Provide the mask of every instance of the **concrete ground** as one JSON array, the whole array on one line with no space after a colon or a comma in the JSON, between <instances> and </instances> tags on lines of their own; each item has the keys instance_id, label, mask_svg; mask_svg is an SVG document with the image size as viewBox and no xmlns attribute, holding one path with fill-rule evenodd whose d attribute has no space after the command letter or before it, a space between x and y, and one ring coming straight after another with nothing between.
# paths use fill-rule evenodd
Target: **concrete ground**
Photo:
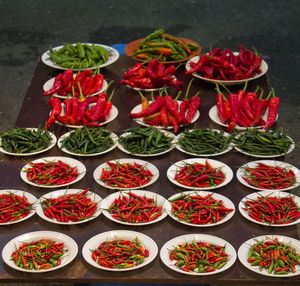
<instances>
[{"instance_id":1,"label":"concrete ground","mask_svg":"<svg viewBox=\"0 0 300 286\"><path fill-rule=\"evenodd\" d=\"M300 2L296 0L283 1L279 0L253 0L249 1L235 0L219 1L215 0L157 0L147 1L133 0L129 1L115 0L89 1L79 0L53 0L49 1L27 0L12 1L6 0L0 0L0 84L1 88L0 105L0 131L13 127L24 96L28 87L37 62L42 53L48 49L50 45L55 46L67 42L92 42L110 45L129 42L142 37L159 28L164 28L168 33L198 41L206 52L210 46L235 49L241 44L249 48L254 47L266 57L269 66L268 77L271 86L275 88L276 93L281 99L278 126L282 127L286 133L292 137L298 145L295 151L286 157L287 162L300 167L299 143L300 139L299 124L300 120L299 51L299 14Z\"/></svg>"}]
</instances>

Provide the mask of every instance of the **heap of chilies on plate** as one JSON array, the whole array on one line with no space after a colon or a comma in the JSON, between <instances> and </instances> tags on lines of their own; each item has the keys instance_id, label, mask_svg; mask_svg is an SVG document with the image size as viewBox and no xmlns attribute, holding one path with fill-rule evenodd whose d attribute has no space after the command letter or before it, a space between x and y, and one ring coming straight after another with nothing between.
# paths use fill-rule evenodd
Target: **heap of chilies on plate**
<instances>
[{"instance_id":1,"label":"heap of chilies on plate","mask_svg":"<svg viewBox=\"0 0 300 286\"><path fill-rule=\"evenodd\" d=\"M151 89L160 88L166 86L171 86L181 91L181 86L183 82L176 79L174 75L176 70L174 65L171 65L166 68L164 64L160 63L158 59L152 59L145 68L141 63L136 63L132 68L127 71L123 77L123 80L118 83L120 85L127 85L134 88L145 89Z\"/></svg>"},{"instance_id":2,"label":"heap of chilies on plate","mask_svg":"<svg viewBox=\"0 0 300 286\"><path fill-rule=\"evenodd\" d=\"M240 45L238 53L234 53L229 49L222 50L221 48L217 48L209 52L210 53L201 54L197 62L190 62L190 68L185 74L190 74L197 73L204 77L209 79L222 80L243 80L248 79L262 72L260 68L262 62L262 58L257 53L245 48Z\"/></svg>"},{"instance_id":3,"label":"heap of chilies on plate","mask_svg":"<svg viewBox=\"0 0 300 286\"><path fill-rule=\"evenodd\" d=\"M78 97L80 96L80 92L79 87L80 85L83 96L86 96L94 94L100 91L103 85L103 81L104 79L103 74L99 74L99 70L95 73L90 69L77 73L74 78L73 71L69 69L59 74L55 77L53 87L43 93L44 96L52 95L56 93L62 96L68 97L66 96L71 95Z\"/></svg>"},{"instance_id":4,"label":"heap of chilies on plate","mask_svg":"<svg viewBox=\"0 0 300 286\"><path fill-rule=\"evenodd\" d=\"M217 110L219 118L223 124L228 124L227 131L230 131L237 125L244 127L262 126L264 129L272 127L276 120L278 109L280 102L280 98L275 96L273 87L266 99L262 98L263 94L263 90L258 97L257 91L253 92L246 92L247 82L246 83L243 90L239 90L237 94L231 92L226 88L229 93L228 98L221 92L218 85L216 85L217 95ZM262 117L268 107L268 113L266 122Z\"/></svg>"}]
</instances>

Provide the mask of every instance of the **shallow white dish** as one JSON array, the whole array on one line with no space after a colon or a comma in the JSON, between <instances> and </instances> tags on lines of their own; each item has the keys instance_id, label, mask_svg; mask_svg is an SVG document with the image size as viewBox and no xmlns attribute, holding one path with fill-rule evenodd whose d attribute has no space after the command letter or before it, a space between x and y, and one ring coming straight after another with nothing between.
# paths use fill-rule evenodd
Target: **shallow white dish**
<instances>
[{"instance_id":1,"label":"shallow white dish","mask_svg":"<svg viewBox=\"0 0 300 286\"><path fill-rule=\"evenodd\" d=\"M271 235L264 235L249 239L240 246L238 250L238 257L241 263L248 269L259 274L272 277L281 278L282 278L299 275L300 273L300 266L298 265L295 266L296 272L294 273L290 273L283 275L269 274L267 270L265 269L259 270L259 266L251 266L251 264L247 261L248 257L248 252L251 246L259 241L270 239L273 239L277 237L279 242L282 242L286 244L290 244L293 248L295 248L297 253L299 253L300 251L300 241L286 236L277 235L273 235L269 234Z\"/></svg>"},{"instance_id":2,"label":"shallow white dish","mask_svg":"<svg viewBox=\"0 0 300 286\"><path fill-rule=\"evenodd\" d=\"M32 207L28 215L25 217L15 221L3 223L0 222L0 226L15 224L28 219L34 215L36 211L35 209L35 205L37 201L37 198L33 195L32 194L21 190L11 189L6 189L4 190L0 190L0 195L4 194L11 193L15 195L22 196L24 195L29 203L32 204Z\"/></svg>"},{"instance_id":3,"label":"shallow white dish","mask_svg":"<svg viewBox=\"0 0 300 286\"><path fill-rule=\"evenodd\" d=\"M194 156L209 157L218 156L224 154L228 152L233 149L233 144L229 144L229 145L224 151L212 154L200 154L189 152L182 148L179 144L179 139L185 135L182 133L177 136L177 143L175 147L180 151L186 154ZM224 136L229 136L229 133L225 132L224 131ZM211 130L216 131L220 132L220 130L213 129ZM194 130L189 130L189 132L193 131Z\"/></svg>"},{"instance_id":4,"label":"shallow white dish","mask_svg":"<svg viewBox=\"0 0 300 286\"><path fill-rule=\"evenodd\" d=\"M118 143L117 147L122 151L125 153L137 156L144 157L150 157L157 156L170 152L175 146L176 136L172 133L165 130L160 130L167 136L173 138L173 139L170 144L171 144L170 148L165 150L162 152L157 153L153 154L146 154L132 153L126 149L118 142ZM121 135L118 137L125 137L131 134L132 133L126 132Z\"/></svg>"},{"instance_id":5,"label":"shallow white dish","mask_svg":"<svg viewBox=\"0 0 300 286\"><path fill-rule=\"evenodd\" d=\"M104 67L110 65L119 59L119 52L115 49L109 46L100 44L93 44L96 45L101 46L105 48L109 51L109 57L108 61L104 63L99 66L91 67L80 69L71 69L75 71L90 69L95 69L98 67ZM41 57L41 61L46 65L50 67L63 70L67 70L68 69L56 64L49 58L50 54L50 52L48 49L47 51L43 53ZM62 45L55 47L52 49L55 51L60 49L64 46ZM91 43L87 43L88 45L92 45Z\"/></svg>"},{"instance_id":6,"label":"shallow white dish","mask_svg":"<svg viewBox=\"0 0 300 286\"><path fill-rule=\"evenodd\" d=\"M79 181L84 177L86 173L86 169L84 165L79 161L72 158L66 157L54 156L52 157L48 157L37 159L32 161L32 163L42 163L52 161L56 162L60 160L65 163L71 166L72 167L77 167L78 173L79 174L75 180L69 183L60 185L40 185L32 182L27 179L27 174L25 170L31 167L30 164L26 164L21 170L20 175L23 181L29 184L37 187L46 188L58 188L70 185L75 183Z\"/></svg>"},{"instance_id":7,"label":"shallow white dish","mask_svg":"<svg viewBox=\"0 0 300 286\"><path fill-rule=\"evenodd\" d=\"M50 136L51 136L51 141L48 147L42 150L36 152L28 153L15 153L9 152L4 149L0 146L0 153L1 152L8 155L19 156L31 156L39 154L47 151L51 149L56 145L57 139L55 135L52 132L48 131ZM34 130L38 130L38 128L25 128L27 129ZM1 137L0 139L0 144L1 146Z\"/></svg>"},{"instance_id":8,"label":"shallow white dish","mask_svg":"<svg viewBox=\"0 0 300 286\"><path fill-rule=\"evenodd\" d=\"M132 109L130 113L137 113L142 111L142 104L139 104ZM135 121L139 124L143 126L152 126L144 122L143 118L137 118L133 120ZM192 120L191 124L192 124L196 121L197 121L200 116L200 113L198 109ZM171 125L167 126L168 127L164 127L161 125L157 126L155 126L155 128L160 129L173 129L175 128ZM181 101L177 100L177 101L180 107ZM153 102L151 101L149 101L149 104ZM179 125L182 126L184 125Z\"/></svg>"},{"instance_id":9,"label":"shallow white dish","mask_svg":"<svg viewBox=\"0 0 300 286\"><path fill-rule=\"evenodd\" d=\"M212 121L219 125L224 127L228 127L229 125L222 122L221 121L218 114L217 107L215 104L209 111L209 116ZM232 129L240 130L255 129L259 129L263 127L263 125L259 126L249 127L243 127L237 124L236 124L234 128ZM263 118L266 122L268 115L268 106L265 112L262 117L262 120ZM278 119L278 115L277 113L276 120Z\"/></svg>"},{"instance_id":10,"label":"shallow white dish","mask_svg":"<svg viewBox=\"0 0 300 286\"><path fill-rule=\"evenodd\" d=\"M270 158L270 159L283 156L288 154L292 152L294 150L295 146L295 144L293 140L288 136L287 136L291 141L292 143L290 147L287 151L286 153L277 154L271 155L260 155L254 154L247 152L244 151L238 147L234 143L234 149L235 149L239 152L246 155L253 157L260 158ZM237 136L241 136L244 134L242 133L241 133ZM263 132L265 131L260 131Z\"/></svg>"},{"instance_id":11,"label":"shallow white dish","mask_svg":"<svg viewBox=\"0 0 300 286\"><path fill-rule=\"evenodd\" d=\"M226 197L217 193L215 193L204 191L187 191L179 193L178 193L168 198L168 201L180 196L181 195L186 194L187 196L196 195L207 196L205 195L214 194L210 197L218 201L222 200L223 203L226 208L234 209L232 211L226 215L226 217L219 221L211 224L193 224L188 222L184 220L181 220L174 215L171 210L168 210L168 213L171 218L180 223L191 226L196 227L209 227L214 226L225 223L226 222L232 218L235 212L235 207L232 201L230 200ZM172 209L172 202L168 202L171 204L171 209Z\"/></svg>"},{"instance_id":12,"label":"shallow white dish","mask_svg":"<svg viewBox=\"0 0 300 286\"><path fill-rule=\"evenodd\" d=\"M270 224L262 222L260 222L251 218L246 210L244 210L245 206L244 203L249 200L256 200L258 197L263 196L267 196L272 197L274 196L282 198L283 197L291 197L291 194L287 193L288 192L272 191L274 192L266 191L262 191L260 192L256 192L248 195L242 199L239 203L238 208L240 213L247 219L257 224L274 227L283 227L288 226L295 225L300 223L300 218L299 218L293 222L286 224ZM297 195L292 195L293 198L298 207L300 207L300 199Z\"/></svg>"},{"instance_id":13,"label":"shallow white dish","mask_svg":"<svg viewBox=\"0 0 300 286\"><path fill-rule=\"evenodd\" d=\"M299 186L300 182L300 170L294 166L290 164L283 162L272 160L257 160L259 161L255 161L249 162L245 164L238 169L236 174L238 181L247 187L257 190L262 191L287 191L295 188ZM294 171L296 177L296 181L295 184L287 188L281 189L265 189L254 186L245 181L243 178L247 173L248 172L243 169L247 167L252 168L258 167L258 163L263 163L270 166L275 166L273 167L279 166L282 168L286 168L290 169Z\"/></svg>"},{"instance_id":14,"label":"shallow white dish","mask_svg":"<svg viewBox=\"0 0 300 286\"><path fill-rule=\"evenodd\" d=\"M70 135L70 134L75 131L71 131L62 135L59 139L57 143L59 148L64 152L72 155L84 157L95 156L107 153L116 148L118 141L118 137L115 133L111 132L110 136L112 139L114 143L113 144L111 147L104 151L91 154L88 154L74 153L70 151L67 148L63 147L62 149L62 141Z\"/></svg>"},{"instance_id":15,"label":"shallow white dish","mask_svg":"<svg viewBox=\"0 0 300 286\"><path fill-rule=\"evenodd\" d=\"M65 266L75 259L78 252L78 247L75 241L70 237L62 233L51 231L36 231L34 232L26 233L19 236L13 239L7 243L3 249L2 254L3 261L10 267L16 270L24 272L35 273L40 273L54 271L59 269ZM42 239L44 238L51 239L57 242L63 242L68 250L68 252L61 257L61 265L48 269L34 270L24 269L20 267L16 266L13 260L11 260L11 255L13 251L23 243L29 243L36 240Z\"/></svg>"},{"instance_id":16,"label":"shallow white dish","mask_svg":"<svg viewBox=\"0 0 300 286\"><path fill-rule=\"evenodd\" d=\"M170 240L164 244L160 251L160 257L163 263L169 268L174 271L184 274L190 275L203 276L217 274L226 270L230 268L235 263L237 256L236 252L232 245L228 242L221 238L215 236L204 234L189 234L185 235L181 235ZM225 252L228 254L229 258L228 262L221 269L217 269L212 272L203 273L189 272L184 271L175 266L175 261L171 261L169 256L170 250L174 249L178 245L186 243L192 243L193 241L197 242L201 241L221 246L225 246Z\"/></svg>"},{"instance_id":17,"label":"shallow white dish","mask_svg":"<svg viewBox=\"0 0 300 286\"><path fill-rule=\"evenodd\" d=\"M155 223L162 220L168 215L167 210L170 210L170 204L165 198L160 195L156 193L143 190L134 190L130 192L143 197L146 196L146 198L151 198L155 200L157 205L162 207L162 215L152 221L139 223L134 223L126 222L119 220L115 219L112 215L108 210L114 201L116 199L120 196L124 196L129 197L131 196L127 195L128 192L125 191L117 192L111 194L101 201L101 208L103 212L104 215L109 219L117 223L126 225L135 226L139 226L151 224Z\"/></svg>"},{"instance_id":18,"label":"shallow white dish","mask_svg":"<svg viewBox=\"0 0 300 286\"><path fill-rule=\"evenodd\" d=\"M137 159L128 158L125 158L121 159L111 160L108 162L124 164L125 163L129 163L131 164L136 163L141 165L146 166L147 169L152 172L153 176L151 180L146 184L141 186L139 186L132 188L119 188L107 185L107 184L99 179L101 175L103 169L110 169L109 165L105 162L98 166L94 171L93 175L96 182L103 187L109 189L123 189L121 190L137 189L146 187L152 184L158 179L159 175L159 170L152 164L146 161Z\"/></svg>"},{"instance_id":19,"label":"shallow white dish","mask_svg":"<svg viewBox=\"0 0 300 286\"><path fill-rule=\"evenodd\" d=\"M61 189L46 194L39 198L36 209L37 214L43 219L49 222L57 224L66 225L70 225L81 224L89 221L94 219L100 215L101 214L101 210L99 202L101 201L101 197L97 194L89 191L87 192L86 197L90 198L93 202L98 202L98 204L96 210L90 218L83 220L75 222L74 221L64 222L57 221L56 219L51 219L46 216L43 211L41 204L45 199L50 199L57 198L63 195L74 194L78 193L84 190L80 189Z\"/></svg>"},{"instance_id":20,"label":"shallow white dish","mask_svg":"<svg viewBox=\"0 0 300 286\"><path fill-rule=\"evenodd\" d=\"M104 125L109 123L115 119L118 115L118 110L113 104L110 112L108 116L106 121L102 122L99 122L99 124ZM79 125L63 124L57 120L55 122L56 124L72 128L82 128L83 126L84 125ZM65 113L64 109L64 105L62 102L62 110L60 115L63 116ZM97 104L95 103L93 103L88 106L91 108L95 105Z\"/></svg>"},{"instance_id":21,"label":"shallow white dish","mask_svg":"<svg viewBox=\"0 0 300 286\"><path fill-rule=\"evenodd\" d=\"M145 266L152 262L157 255L158 252L158 248L154 240L147 236L139 232L124 230L116 230L104 232L94 236L87 241L84 245L82 249L82 255L86 262L95 267L103 270L120 272L134 270ZM107 268L102 266L95 262L92 258L92 254L91 250L95 249L103 242L112 240L117 239L122 239L135 240L137 237L140 241L144 248L149 250L149 256L145 258L144 262L142 264L129 268L120 269L114 268Z\"/></svg>"},{"instance_id":22,"label":"shallow white dish","mask_svg":"<svg viewBox=\"0 0 300 286\"><path fill-rule=\"evenodd\" d=\"M46 91L47 91L52 88L55 80L55 78L52 78L45 82L45 84L43 86L43 90ZM102 92L107 88L108 84L106 80L103 80L103 84L101 89L97 92L89 95L84 96L86 97L91 97L96 95ZM69 98L66 96L60 95L56 93L55 93L51 95L51 96L63 99Z\"/></svg>"},{"instance_id":23,"label":"shallow white dish","mask_svg":"<svg viewBox=\"0 0 300 286\"><path fill-rule=\"evenodd\" d=\"M193 190L210 190L223 187L229 183L232 179L233 177L233 173L230 167L223 163L219 161L210 159L198 158L193 158L191 159L186 159L175 163L170 166L167 171L167 176L170 181L174 184L180 187ZM184 185L178 182L174 179L176 173L183 167L187 164L194 164L196 163L205 164L206 160L214 168L220 168L221 170L225 175L225 180L220 184L215 186L209 187L197 188L199 187L192 187Z\"/></svg>"},{"instance_id":24,"label":"shallow white dish","mask_svg":"<svg viewBox=\"0 0 300 286\"><path fill-rule=\"evenodd\" d=\"M198 73L196 72L192 74L195 77L205 81L212 84L221 83L224 85L232 85L243 84L247 81L250 82L248 81L254 80L264 75L268 70L268 65L263 59L260 66L260 68L262 72L259 74L257 74L253 77L247 79L241 80L223 80L209 79L202 76ZM200 56L195 56L188 61L185 66L185 67L188 72L191 68L190 63L193 62L197 63L199 59ZM234 52L235 56L236 55L240 54L238 52Z\"/></svg>"}]
</instances>

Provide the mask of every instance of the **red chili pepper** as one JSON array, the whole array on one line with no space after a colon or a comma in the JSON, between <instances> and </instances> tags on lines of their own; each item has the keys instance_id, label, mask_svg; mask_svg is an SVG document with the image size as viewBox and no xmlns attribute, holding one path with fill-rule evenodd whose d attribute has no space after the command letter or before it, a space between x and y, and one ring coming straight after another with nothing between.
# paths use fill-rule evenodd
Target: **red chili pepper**
<instances>
[{"instance_id":1,"label":"red chili pepper","mask_svg":"<svg viewBox=\"0 0 300 286\"><path fill-rule=\"evenodd\" d=\"M78 110L80 105L79 101L77 97L73 97L71 98L72 112L69 118L70 118L70 124L75 125L79 124L78 123L76 120L78 112Z\"/></svg>"},{"instance_id":2,"label":"red chili pepper","mask_svg":"<svg viewBox=\"0 0 300 286\"><path fill-rule=\"evenodd\" d=\"M200 97L196 96L195 96L190 99L190 103L187 111L186 118L186 122L190 125L197 111L200 106Z\"/></svg>"},{"instance_id":3,"label":"red chili pepper","mask_svg":"<svg viewBox=\"0 0 300 286\"><path fill-rule=\"evenodd\" d=\"M52 109L51 113L46 123L45 128L48 129L55 121L58 115L60 115L62 108L60 100L58 98L54 98L54 97L49 99L48 103L51 105Z\"/></svg>"},{"instance_id":4,"label":"red chili pepper","mask_svg":"<svg viewBox=\"0 0 300 286\"><path fill-rule=\"evenodd\" d=\"M46 96L51 95L55 93L59 90L63 88L62 75L63 74L58 74L55 78L54 82L53 87L49 89L50 90L44 92L43 95Z\"/></svg>"},{"instance_id":5,"label":"red chili pepper","mask_svg":"<svg viewBox=\"0 0 300 286\"><path fill-rule=\"evenodd\" d=\"M148 108L145 110L138 113L130 113L130 116L133 118L140 118L145 117L158 111L159 111L162 106L164 102L164 100L162 96L157 96L155 100L155 101L150 103L149 108Z\"/></svg>"},{"instance_id":6,"label":"red chili pepper","mask_svg":"<svg viewBox=\"0 0 300 286\"><path fill-rule=\"evenodd\" d=\"M103 85L104 78L103 74L96 74L98 75L94 76L95 81L93 82L95 82L93 86L91 88L88 93L90 95L95 93L101 90L101 89Z\"/></svg>"},{"instance_id":7,"label":"red chili pepper","mask_svg":"<svg viewBox=\"0 0 300 286\"><path fill-rule=\"evenodd\" d=\"M263 128L264 129L266 129L268 127L272 127L276 120L276 116L277 116L278 109L280 102L280 98L274 96L274 89L272 89L273 97L269 99L268 106L269 110L268 111L268 118L266 123Z\"/></svg>"}]
</instances>

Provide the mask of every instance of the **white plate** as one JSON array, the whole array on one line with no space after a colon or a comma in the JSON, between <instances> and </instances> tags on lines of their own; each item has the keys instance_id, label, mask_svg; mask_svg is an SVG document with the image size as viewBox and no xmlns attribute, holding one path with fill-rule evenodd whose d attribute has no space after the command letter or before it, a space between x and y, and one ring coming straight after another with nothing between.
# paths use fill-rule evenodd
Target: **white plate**
<instances>
[{"instance_id":1,"label":"white plate","mask_svg":"<svg viewBox=\"0 0 300 286\"><path fill-rule=\"evenodd\" d=\"M87 157L91 156L95 156L107 153L114 149L117 145L118 141L118 137L115 133L111 132L110 136L114 142L112 146L106 150L101 152L90 154L88 154L74 153L70 151L64 147L62 149L62 141L69 136L70 136L71 133L76 131L70 131L61 136L58 141L58 147L64 152L68 154L74 155L77 156Z\"/></svg>"},{"instance_id":2,"label":"white plate","mask_svg":"<svg viewBox=\"0 0 300 286\"><path fill-rule=\"evenodd\" d=\"M210 224L195 224L189 223L184 220L181 220L175 216L172 212L172 202L169 202L171 206L171 208L168 212L169 216L176 221L177 221L183 224L195 227L209 227L214 226L225 223L226 222L232 218L235 212L235 207L232 201L230 200L226 197L222 195L215 193L204 191L197 191L199 192L191 191L187 191L179 193L178 193L168 198L168 201L180 196L181 195L186 194L187 196L196 195L207 196L205 195L214 194L210 197L218 201L222 200L223 203L226 208L234 209L232 211L226 215L223 219L217 222Z\"/></svg>"},{"instance_id":3,"label":"white plate","mask_svg":"<svg viewBox=\"0 0 300 286\"><path fill-rule=\"evenodd\" d=\"M237 171L236 175L239 182L248 187L256 190L263 191L287 191L295 188L299 186L300 182L300 170L292 165L288 164L288 163L272 160L257 160L259 161L255 161L249 162L240 167ZM251 185L243 179L243 176L247 175L248 172L245 171L244 168L249 167L249 168L253 168L258 167L258 163L263 163L270 166L274 166L274 167L278 166L282 168L286 168L290 169L294 171L296 177L296 181L295 184L287 188L281 189L265 189L261 188Z\"/></svg>"},{"instance_id":4,"label":"white plate","mask_svg":"<svg viewBox=\"0 0 300 286\"><path fill-rule=\"evenodd\" d=\"M287 136L291 141L292 143L290 147L287 151L286 153L283 153L275 155L259 155L246 152L241 149L234 144L234 149L235 149L239 152L246 155L253 157L260 158L270 158L270 159L278 157L284 156L290 153L294 150L295 146L295 144L293 140L288 136ZM241 136L244 134L242 133L241 133L237 136ZM265 131L260 131L263 132Z\"/></svg>"},{"instance_id":5,"label":"white plate","mask_svg":"<svg viewBox=\"0 0 300 286\"><path fill-rule=\"evenodd\" d=\"M115 49L109 46L100 44L95 44L95 45L104 47L104 48L108 49L109 53L109 57L108 61L104 63L99 66L100 68L103 67L110 65L119 59L119 52ZM50 52L48 49L41 57L41 61L46 65L50 67L63 70L67 70L68 69L56 64L52 61L51 61L49 57L50 56ZM92 67L81 69L73 69L71 70L77 71L77 70L96 69L97 67L97 66L93 67ZM62 45L54 48L52 49L55 51L60 49L64 46ZM91 43L87 43L88 45L92 45Z\"/></svg>"},{"instance_id":6,"label":"white plate","mask_svg":"<svg viewBox=\"0 0 300 286\"><path fill-rule=\"evenodd\" d=\"M204 234L189 234L185 235L179 236L170 240L164 244L160 251L160 257L163 263L169 268L174 271L184 274L200 276L203 276L217 274L226 270L230 268L235 262L237 257L236 252L232 245L223 239L215 236ZM175 248L178 245L186 243L192 243L193 241L197 242L201 241L221 246L225 246L225 251L228 255L229 259L227 263L223 267L212 272L204 273L188 272L181 270L175 265L175 261L171 261L169 255L171 250Z\"/></svg>"},{"instance_id":7,"label":"white plate","mask_svg":"<svg viewBox=\"0 0 300 286\"><path fill-rule=\"evenodd\" d=\"M283 197L290 197L292 196L294 200L298 207L300 207L300 199L298 196L289 194L289 193L277 191L269 192L271 191L260 191L262 192L258 192L250 194L243 198L239 203L238 207L241 214L247 219L257 224L274 227L281 227L294 225L300 223L300 218L299 218L293 222L286 224L270 224L262 222L255 220L249 216L247 211L243 209L246 207L245 206L244 203L249 200L257 200L258 197L264 196L269 196L273 197L273 196L282 198Z\"/></svg>"},{"instance_id":8,"label":"white plate","mask_svg":"<svg viewBox=\"0 0 300 286\"><path fill-rule=\"evenodd\" d=\"M119 188L107 185L107 184L99 179L101 175L103 169L110 169L109 165L105 162L98 166L94 171L93 175L96 182L103 187L109 189L119 189L126 190L143 188L148 186L152 184L158 179L159 175L159 170L152 164L146 161L141 160L137 159L128 158L125 158L121 159L111 160L108 162L124 164L125 163L129 163L131 164L136 163L144 166L145 165L148 170L152 172L153 176L151 180L146 184L144 185L131 188Z\"/></svg>"},{"instance_id":9,"label":"white plate","mask_svg":"<svg viewBox=\"0 0 300 286\"><path fill-rule=\"evenodd\" d=\"M238 250L238 257L241 263L248 269L259 274L272 277L281 278L282 278L299 275L300 273L300 267L299 265L295 265L296 271L295 273L290 273L285 275L281 275L269 274L266 269L262 269L262 271L259 270L259 266L251 266L251 264L247 261L248 257L248 252L251 246L259 241L260 241L268 239L273 239L277 237L279 242L282 242L286 244L290 244L293 248L295 248L297 253L299 253L300 251L300 241L286 236L277 235L273 235L269 234L271 235L264 235L260 236L250 239L242 244Z\"/></svg>"},{"instance_id":10,"label":"white plate","mask_svg":"<svg viewBox=\"0 0 300 286\"><path fill-rule=\"evenodd\" d=\"M243 84L247 81L255 80L256 79L262 76L268 71L268 66L267 64L263 59L261 64L260 67L260 68L262 72L259 74L257 74L253 77L247 79L241 80L223 80L209 79L202 76L198 73L196 72L192 74L195 77L203 80L209 83L215 84L216 83L221 83L224 85L232 85ZM190 63L193 62L197 63L199 59L199 56L195 56L188 61L185 66L187 71L191 70ZM234 55L238 55L239 54L238 52L234 52Z\"/></svg>"},{"instance_id":11,"label":"white plate","mask_svg":"<svg viewBox=\"0 0 300 286\"><path fill-rule=\"evenodd\" d=\"M170 181L174 184L180 187L188 189L197 190L210 190L223 187L229 183L232 179L233 177L233 173L230 167L223 163L219 161L210 159L198 158L191 158L193 159L188 159L176 162L169 167L167 171L167 176ZM183 167L187 164L192 164L196 163L205 164L206 160L214 168L220 168L221 170L225 175L225 180L220 184L216 186L200 188L196 187L191 187L178 183L174 178L175 174Z\"/></svg>"},{"instance_id":12,"label":"white plate","mask_svg":"<svg viewBox=\"0 0 300 286\"><path fill-rule=\"evenodd\" d=\"M224 127L228 127L229 125L222 122L221 121L218 114L217 107L215 104L209 111L209 116L212 121L219 125ZM239 126L241 125L236 124L234 128L235 129L240 130L255 129L259 129L263 127L263 125L259 126L245 127ZM262 117L262 119L266 121L268 116L268 106L265 112ZM278 115L277 113L276 120L278 119Z\"/></svg>"},{"instance_id":13,"label":"white plate","mask_svg":"<svg viewBox=\"0 0 300 286\"><path fill-rule=\"evenodd\" d=\"M177 136L177 143L175 147L180 151L186 154L192 155L194 156L209 157L218 156L224 154L228 152L233 148L233 144L231 142L229 145L224 151L212 154L200 154L189 152L182 148L179 144L179 139L185 135L182 133ZM223 136L229 136L230 134L226 132L225 131ZM220 130L212 129L214 131L221 132ZM192 132L194 130L189 130L189 132Z\"/></svg>"},{"instance_id":14,"label":"white plate","mask_svg":"<svg viewBox=\"0 0 300 286\"><path fill-rule=\"evenodd\" d=\"M55 78L52 78L45 82L45 84L43 86L43 90L46 91L47 91L52 88L55 80ZM106 80L103 80L103 84L101 89L97 92L90 95L86 95L83 97L91 97L96 95L102 92L107 88L108 84ZM67 96L60 95L56 93L55 93L50 96L52 96L58 98L65 99L69 97ZM75 74L74 77L76 76Z\"/></svg>"},{"instance_id":15,"label":"white plate","mask_svg":"<svg viewBox=\"0 0 300 286\"><path fill-rule=\"evenodd\" d=\"M15 221L11 222L4 223L0 223L0 227L2 225L9 225L13 224L18 223L27 219L28 219L35 214L36 210L35 209L35 205L37 201L37 198L33 195L32 194L21 190L11 189L6 189L4 190L0 190L0 194L6 194L11 193L15 195L22 196L24 195L29 203L32 204L31 210L30 210L28 215L25 217Z\"/></svg>"},{"instance_id":16,"label":"white plate","mask_svg":"<svg viewBox=\"0 0 300 286\"><path fill-rule=\"evenodd\" d=\"M173 138L173 139L170 144L171 144L170 148L162 152L153 154L144 154L132 153L126 149L118 142L117 147L122 151L125 153L137 156L144 157L148 157L157 156L170 152L173 148L174 150L176 137L173 133L164 130L160 130L167 136ZM118 137L126 137L126 136L131 134L130 132L126 132L121 135Z\"/></svg>"},{"instance_id":17,"label":"white plate","mask_svg":"<svg viewBox=\"0 0 300 286\"><path fill-rule=\"evenodd\" d=\"M86 262L95 267L103 270L120 272L125 271L134 270L145 266L152 262L157 255L158 251L158 248L154 240L147 236L139 232L124 230L116 230L112 231L109 231L101 233L89 239L84 245L82 249L82 255ZM102 266L95 262L92 258L92 254L91 250L96 249L102 242L109 241L115 239L122 239L135 240L137 237L140 241L144 248L149 250L149 256L145 258L144 262L142 264L135 266L131 268L120 269L108 268Z\"/></svg>"},{"instance_id":18,"label":"white plate","mask_svg":"<svg viewBox=\"0 0 300 286\"><path fill-rule=\"evenodd\" d=\"M30 164L26 164L21 170L20 174L23 181L29 184L37 187L46 188L58 188L73 184L79 181L85 176L86 170L85 166L79 161L72 158L66 157L55 156L51 157L47 157L38 159L32 161L32 163L39 163L44 162L55 161L56 162L60 160L65 163L71 166L71 167L75 167L76 165L79 174L75 180L69 183L60 185L40 185L32 182L27 179L27 174L25 170L31 167Z\"/></svg>"},{"instance_id":19,"label":"white plate","mask_svg":"<svg viewBox=\"0 0 300 286\"><path fill-rule=\"evenodd\" d=\"M52 132L48 131L50 136L51 136L51 140L50 145L46 148L42 150L36 152L28 153L12 153L7 151L1 147L1 137L0 140L0 152L1 152L8 155L19 156L31 156L45 152L53 148L55 145L57 141L57 139L55 135ZM38 130L38 128L25 128L27 129L34 130Z\"/></svg>"},{"instance_id":20,"label":"white plate","mask_svg":"<svg viewBox=\"0 0 300 286\"><path fill-rule=\"evenodd\" d=\"M140 196L148 198L151 198L155 200L157 205L162 207L162 215L160 216L154 220L149 222L139 223L134 223L126 222L119 220L115 219L112 215L108 210L114 201L116 199L120 197L118 196L125 196L129 198L130 196L125 191L117 192L111 194L101 201L101 207L103 211L103 214L109 219L117 223L126 225L137 226L152 224L162 220L167 216L167 212L166 211L171 209L171 205L170 204L165 198L160 195L156 193L143 190L137 190L133 191L130 191L133 193Z\"/></svg>"},{"instance_id":21,"label":"white plate","mask_svg":"<svg viewBox=\"0 0 300 286\"><path fill-rule=\"evenodd\" d=\"M90 218L83 220L75 222L74 221L64 222L57 221L56 219L51 219L44 215L43 209L41 205L42 201L46 200L44 199L49 199L58 198L59 196L71 194L75 194L80 192L84 190L81 189L61 189L46 194L39 198L36 209L37 214L43 219L47 221L52 223L64 225L68 225L81 224L89 221L94 219L100 215L101 211L100 204L98 203L97 207L94 213ZM99 202L101 201L101 197L95 193L88 191L86 195L86 197L90 198L93 202Z\"/></svg>"},{"instance_id":22,"label":"white plate","mask_svg":"<svg viewBox=\"0 0 300 286\"><path fill-rule=\"evenodd\" d=\"M61 268L65 266L75 259L78 252L78 247L75 241L70 237L62 233L51 231L36 231L34 232L26 233L19 236L13 239L7 243L3 249L2 254L3 261L10 267L16 270L24 272L35 273L50 272ZM16 266L13 260L11 260L11 255L13 251L23 243L29 243L36 240L42 239L44 238L51 239L57 242L63 242L68 250L68 252L61 257L61 265L48 269L34 270L24 269Z\"/></svg>"},{"instance_id":23,"label":"white plate","mask_svg":"<svg viewBox=\"0 0 300 286\"><path fill-rule=\"evenodd\" d=\"M118 115L118 110L113 104L110 112L106 121L103 122L99 122L99 124L103 125L107 124L115 119ZM60 122L56 120L55 122L56 124L72 128L82 128L83 126L84 125L79 125L63 124ZM60 115L63 116L65 114L64 109L64 105L62 102L62 110ZM91 108L97 103L93 103L88 106Z\"/></svg>"},{"instance_id":24,"label":"white plate","mask_svg":"<svg viewBox=\"0 0 300 286\"><path fill-rule=\"evenodd\" d=\"M137 113L142 111L142 104L139 104L132 109L130 113ZM139 124L145 126L152 126L143 121L143 118L135 118L134 121L135 121ZM200 116L200 113L198 109L194 116L191 122L192 125ZM159 126L155 126L155 128L160 129L173 129L175 128L171 125L167 126L168 127L164 127L161 125ZM181 101L177 100L177 101L180 107ZM149 104L153 103L151 102L153 101L149 101ZM181 124L180 126L185 126Z\"/></svg>"}]
</instances>

